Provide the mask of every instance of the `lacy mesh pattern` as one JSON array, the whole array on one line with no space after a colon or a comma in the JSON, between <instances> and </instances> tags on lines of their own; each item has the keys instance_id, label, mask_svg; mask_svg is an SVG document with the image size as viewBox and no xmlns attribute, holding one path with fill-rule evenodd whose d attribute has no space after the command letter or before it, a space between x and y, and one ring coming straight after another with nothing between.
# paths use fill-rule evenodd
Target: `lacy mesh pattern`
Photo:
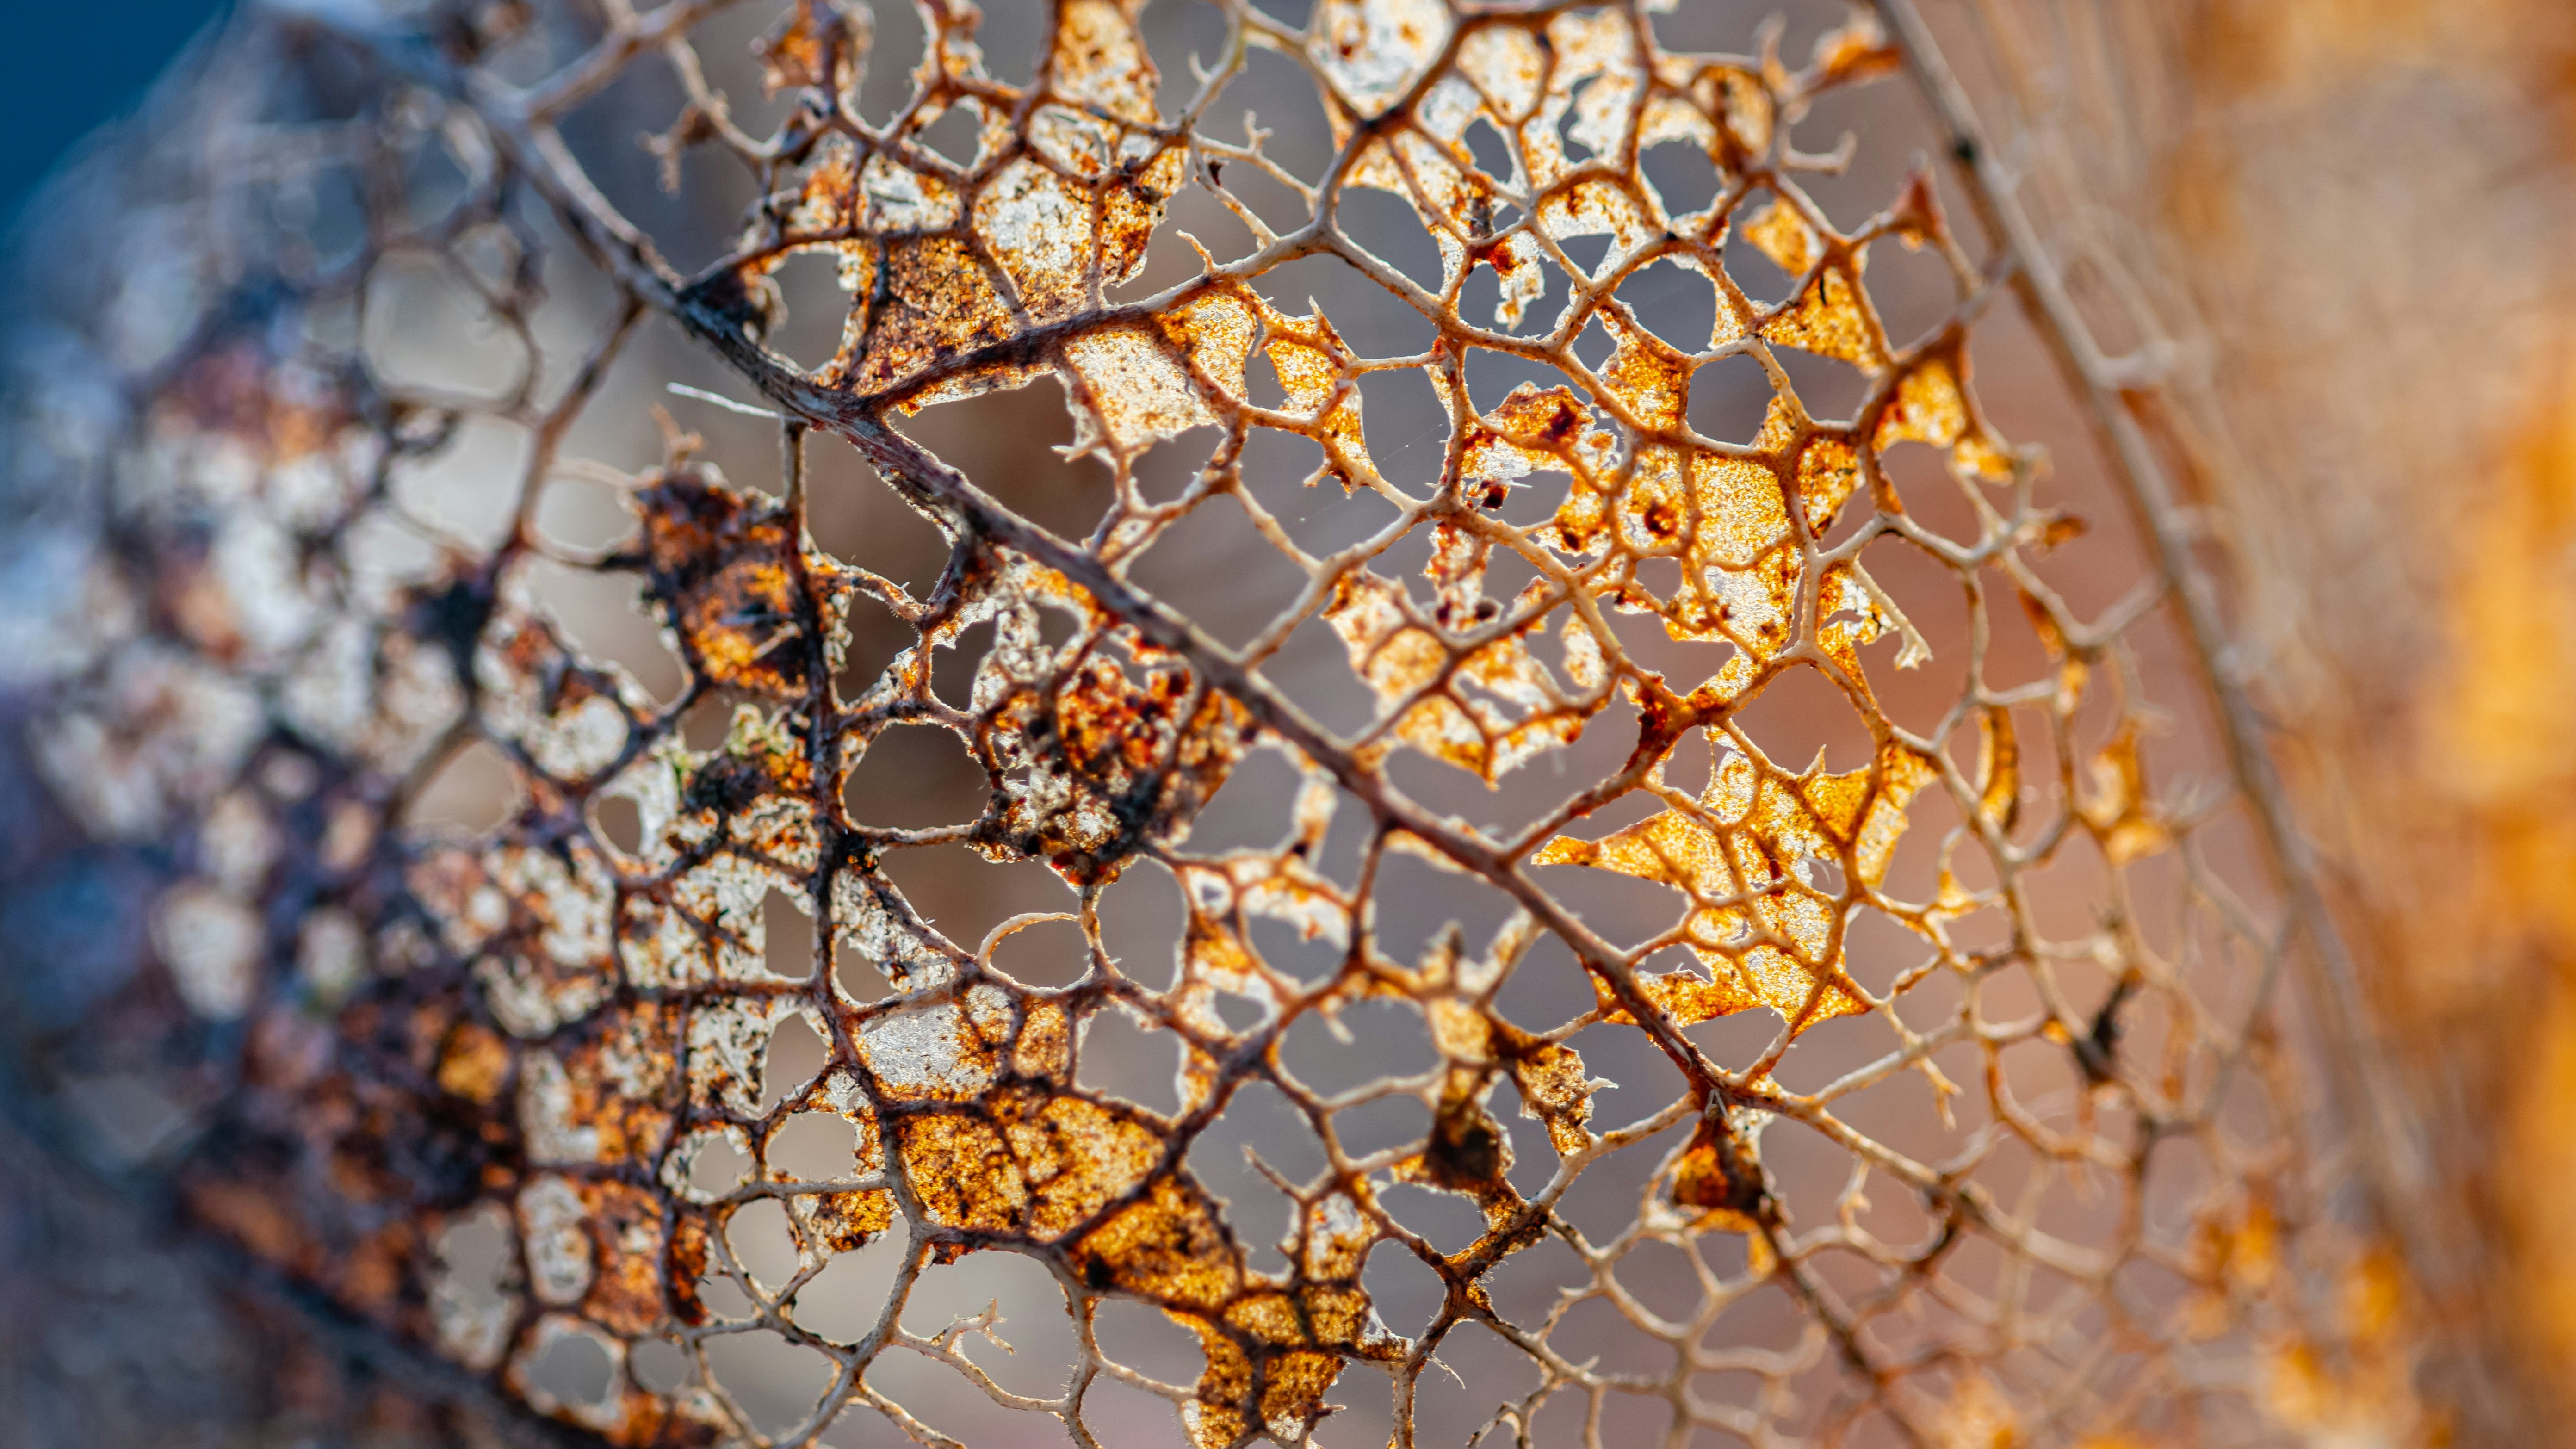
<instances>
[{"instance_id":1,"label":"lacy mesh pattern","mask_svg":"<svg viewBox=\"0 0 2576 1449\"><path fill-rule=\"evenodd\" d=\"M66 1111L138 1082L169 1120L138 1149L196 1221L395 1343L606 1443L794 1443L892 1428L930 1445L961 1392L1093 1445L1111 1390L1167 1400L1191 1446L1335 1441L1334 1403L1376 1396L1399 1444L1452 1354L1490 1442L2288 1443L2344 1414L2408 1424L2402 1280L2320 1197L2308 1092L2272 986L2297 931L2212 731L2172 575L2125 515L2072 511L2042 455L2002 438L1971 381L1988 330L2020 327L2011 236L1954 233L1930 162L1839 223L1813 192L1851 161L1795 142L1809 112L1908 63L1871 13L1838 19L1794 67L1768 29L1740 56L1666 50L1655 6L1319 0L1300 24L1234 0L1186 86L1162 78L1137 3L1052 3L1030 76L992 74L969 5L926 2L908 100L877 122L859 104L881 15L830 0L787 6L758 50L774 128L747 130L692 40L733 6L613 4L252 15L209 75L181 191L132 201L165 241L159 339L77 447L102 479L63 591L73 618L22 658L27 749L93 897L20 887L25 914L108 901L151 969L49 966L18 1054ZM667 417L661 465L621 472L568 444L659 322L716 359L783 437L775 476L733 482ZM579 113L646 71L683 98L647 141L684 207L717 164L749 177L750 206L713 261L685 274L591 176ZM1080 538L1032 521L1017 480L966 477L919 440L940 409L1044 382L1112 500ZM1052 1390L1005 1384L996 1312L928 1325L903 1310L925 1277L978 1253L1034 1263L1071 1315L1073 1361ZM913 587L813 538L808 452L845 446L943 538L945 565ZM506 364L483 390L390 378L369 345L404 268L438 270ZM1062 909L952 937L897 884L903 856L953 847L1053 871ZM672 695L578 645L535 581L546 567L602 578L639 600L684 668ZM861 766L895 732L953 736L981 785L968 819L889 824ZM490 541L425 520L399 482L492 423L523 440ZM1138 577L1251 550L1291 582L1266 620L1227 643ZM1330 160L1303 172L1216 118L1258 57L1313 93ZM1432 340L1382 357L1281 283L1312 258L1352 271ZM787 267L818 255L838 274L839 347L809 368L766 345L789 324ZM469 836L415 819L417 803L468 754L507 777L499 823ZM748 1408L729 1345L758 1338L826 1366L784 1421ZM1406 477L1362 413L1399 382L1434 402L1433 477ZM553 540L539 521L565 479L612 487L632 525L595 551ZM1111 901L1177 888L1177 925L1157 954L1112 941ZM1157 1370L1103 1326L1121 1303L1160 1311L1195 1351ZM1220 1191L1200 1145L1257 1094L1275 1124ZM1116 1040L1179 1065L1164 1107L1086 1063ZM1760 372L1756 419L1724 437L1693 407L1732 367ZM1354 1022L1379 1066L1328 1082L1297 1044ZM544 304L571 268L609 299L570 343ZM1868 263L1927 279L1901 332L1872 300ZM1239 220L1230 250L1167 223L1185 193ZM1410 225L1410 272L1356 238L1357 215ZM1667 196L1656 153L1705 160L1706 199ZM855 1308L832 1266L876 1251L889 1267ZM1255 844L1192 846L1229 795ZM1320 657L1342 671L1339 716L1298 692ZM781 956L763 911L778 898L811 937ZM1018 932L1049 942L1044 972L1005 964ZM1197 265L1147 288L1149 243ZM583 1385L547 1367L569 1350L608 1366ZM1404 1271L1420 1312L1380 1311Z\"/></svg>"}]
</instances>

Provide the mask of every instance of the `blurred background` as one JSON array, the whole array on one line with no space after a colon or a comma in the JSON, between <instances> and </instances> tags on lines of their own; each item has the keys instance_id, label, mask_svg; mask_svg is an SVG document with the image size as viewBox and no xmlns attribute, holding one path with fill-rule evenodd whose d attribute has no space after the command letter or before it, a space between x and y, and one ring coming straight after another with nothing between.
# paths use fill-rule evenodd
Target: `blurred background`
<instances>
[{"instance_id":1,"label":"blurred background","mask_svg":"<svg viewBox=\"0 0 2576 1449\"><path fill-rule=\"evenodd\" d=\"M218 0L128 0L114 5L32 4L14 7L9 43L0 53L0 173L0 211L14 219L41 178L98 127L130 110L185 46L226 11Z\"/></svg>"},{"instance_id":2,"label":"blurred background","mask_svg":"<svg viewBox=\"0 0 2576 1449\"><path fill-rule=\"evenodd\" d=\"M2409 1145L2422 1204L2460 1269L2432 1301L2500 1369L2491 1391L2548 1406L2576 1344L2576 717L2576 276L2565 241L2576 169L2576 33L2553 0L1965 0L1926 6L2106 343L2156 361L2169 445L2241 633L2237 671L2256 685L2365 976L2374 1040L2433 1133ZM14 1232L118 1266L112 1282L77 1285L47 1355L113 1390L121 1342L164 1334L188 1351L65 1419L9 1418L33 1443L225 1437L399 1441L483 1431L332 1399L333 1349L283 1329L274 1344L192 1280L185 1256L139 1257L111 1213L71 1193L21 1199ZM131 105L213 15L208 7L138 0L118 7L28 6L0 57L0 207L15 212L47 169ZM1102 480L1049 450L1072 435L1057 389L1046 383L925 414L916 436L1043 524L1079 534L1106 498ZM726 369L664 329L645 337L573 443L581 455L634 471L659 455L648 409L669 405L738 483L777 486L770 425L668 398L662 380L735 393ZM739 176L692 160L682 201L664 196L635 132L674 109L674 91L649 81L606 97L575 138L605 188L690 265L717 247L747 192ZM2061 496L2098 522L2118 517L2092 438L2034 340L2001 324L1978 358L2004 433L2051 449ZM817 445L817 542L917 588L936 574L940 543L836 444ZM1266 621L1280 585L1239 527L1148 555L1137 577L1231 641ZM1018 911L1063 908L1064 892L1041 867L985 865L958 848L914 853L889 868L923 911L961 941ZM922 1293L926 1322L1002 1300L1024 1328L1018 1386L1039 1390L1072 1352L1046 1282L1021 1260L991 1253L944 1270ZM1817 190L1846 225L1883 203L1932 132L1901 84L1820 109L1809 145L1854 128L1872 138L1852 171ZM979 782L947 739L899 729L871 754L861 780L888 825L939 824L974 806ZM562 570L541 585L576 640L669 699L681 675L624 586ZM379 359L423 384L475 389L507 372L454 325L453 297L426 276L398 300ZM472 430L404 486L444 525L488 537L515 445L502 429ZM1366 284L1321 265L1283 271L1275 302L1299 312L1311 294L1365 355L1420 344ZM1370 440L1390 478L1419 485L1437 468L1437 412L1422 388L1370 395ZM1308 629L1273 674L1337 724L1369 704L1328 634ZM1456 918L1481 945L1495 905L1427 874L1382 930L1400 956ZM1207 818L1196 848L1270 841L1289 781L1260 761ZM2138 545L2113 522L2057 562L2069 591L2099 609L2140 574ZM810 364L838 342L837 296L821 264L788 270L785 351ZM1635 1116L1669 1088L1652 1053L1585 1040L1609 1122ZM508 804L506 775L467 761L422 802L423 827L478 828ZM604 545L628 523L612 490L570 479L550 494L544 525L571 545ZM1253 460L1313 547L1349 541L1372 521L1298 503L1307 452ZM784 1423L815 1392L817 1366L776 1352L738 1365L744 1397ZM1669 43L1741 51L1770 5L1681 0ZM1177 202L1137 292L1192 270L1172 231L1216 237L1231 222L1201 197ZM1752 375L1693 391L1693 420L1719 436L1746 436L1766 391ZM1364 1027L1359 1046L1308 1064L1328 1086L1365 1081L1420 1034ZM552 278L548 339L567 348L599 319L603 294L576 270ZM1532 807L1424 769L1404 778L1430 804L1487 820ZM1768 700L1755 728L1850 750L1829 704ZM1000 73L1038 45L1033 7L994 3L983 38ZM1308 173L1328 142L1255 77L1280 153ZM707 27L736 95L757 94L745 56L767 6ZM1162 1059L1102 1053L1108 1085L1158 1108L1172 1097ZM1384 1396L1349 1383L1328 1445L1382 1440ZM1142 956L1167 947L1178 913L1169 898L1110 923ZM1456 1443L1490 1410L1490 1395L1438 1390L1425 1418ZM1258 1194L1235 1149L1264 1131L1251 1110L1204 1170L1221 1191ZM2161 762L2206 770L2214 753L2186 695ZM862 109L889 111L912 58L891 26ZM1158 48L1206 44L1204 7L1166 3L1151 11ZM1921 326L1940 301L1887 263L1882 307ZM1051 982L1069 958L1041 929L1013 945L1024 980ZM1138 1322L1136 1361L1183 1378L1193 1351ZM1605 916L1664 898L1606 879L1566 887ZM1605 717L1564 768L1614 764L1627 722ZM1001 1444L1021 1421L958 1401L955 1432ZM1578 1209L1625 1215L1640 1183L1605 1170ZM1788 5L1792 56L1838 16L1838 6ZM1375 1285L1391 1322L1428 1313L1422 1282ZM1178 1442L1161 1404L1118 1420L1136 1444ZM853 645L863 673L903 641L889 618ZM1378 229L1362 207L1353 228L1404 266L1402 224ZM1630 295L1686 333L1690 292ZM862 1254L840 1290L861 1301L889 1270ZM1536 1020L1581 1009L1579 993L1515 999ZM2180 677L2171 639L2148 633L2149 666L2168 684ZM1741 1056L1761 1033L1739 1021L1702 1034ZM1604 1353L1653 1357L1603 1322ZM1539 1302L1555 1282L1536 1269L1511 1290ZM1188 440L1150 459L1178 482ZM1799 376L1830 412L1834 376ZM1427 1221L1466 1208L1416 1193ZM1829 1178L1838 1157L1779 1166ZM791 952L798 923L781 916L774 951ZM721 734L719 714L692 724L699 745ZM1504 1371L1462 1346L1462 1372ZM1827 1036L1806 1069L1844 1061Z\"/></svg>"}]
</instances>

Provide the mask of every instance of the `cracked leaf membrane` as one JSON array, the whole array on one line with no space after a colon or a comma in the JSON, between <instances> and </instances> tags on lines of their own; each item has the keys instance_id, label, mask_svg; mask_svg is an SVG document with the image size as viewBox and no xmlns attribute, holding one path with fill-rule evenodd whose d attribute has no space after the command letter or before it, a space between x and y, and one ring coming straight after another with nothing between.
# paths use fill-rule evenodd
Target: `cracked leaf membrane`
<instances>
[{"instance_id":1,"label":"cracked leaf membrane","mask_svg":"<svg viewBox=\"0 0 2576 1449\"><path fill-rule=\"evenodd\" d=\"M936 1444L945 1401L899 1402L886 1354L934 1360L984 1399L1077 1428L1100 1375L1171 1402L1194 1446L1305 1442L1336 1405L1391 1379L1397 1442L1413 1442L1420 1376L1471 1322L1527 1367L1469 1391L1525 1436L1550 1400L1638 1404L1746 1442L2198 1439L2222 1420L2263 1442L2281 1402L2243 1391L2248 1340L2287 1363L2307 1350L2280 1294L2233 1292L2259 1219L2270 1264L2295 1226L2268 1205L2296 1105L2265 1018L2227 1015L2279 945L2263 903L2208 878L2194 836L2218 815L2160 794L2133 612L2080 616L2043 575L2070 522L1977 404L1968 342L1994 302L1922 175L1848 232L1808 196L1794 127L1818 95L1892 70L1900 57L1866 18L1826 34L1807 61L1666 52L1650 5L1473 10L1428 0L1326 0L1303 30L1241 5L1185 109L1167 115L1139 4L1054 3L1031 77L991 75L971 6L932 0L908 100L881 126L856 109L886 16L840 0L784 5L758 55L778 128L743 131L692 28L721 6L678 0L553 56L543 82L466 21L445 44L474 84L425 88L401 56L319 20L316 45L381 81L348 144L389 163L445 146L477 185L421 247L568 231L629 313L665 315L786 415L779 496L731 484L688 437L620 488L634 523L624 543L576 556L529 526L575 419L608 414L628 320L498 399L412 395L290 328L211 320L147 379L109 457L111 528L77 556L85 616L62 623L24 737L82 850L153 847L154 976L99 1006L88 1041L155 1042L201 1127L170 1170L193 1217L403 1346L484 1379L504 1401L615 1444L807 1443L847 1412ZM759 198L717 262L682 277L592 181L558 123L613 79L660 66L688 99L653 145L674 185L693 150L746 170ZM936 407L1052 377L1115 501L1082 542L1038 528L904 431ZM983 1251L1036 1259L1073 1311L1079 1359L1052 1395L1008 1391L956 1347L902 1317L922 1270ZM1012 975L922 914L886 867L905 852L964 845L991 862L1040 862L1069 888L1083 956L1048 987ZM1300 582L1291 614L1231 651L1135 583L1126 565L1220 494ZM366 555L369 537L426 532L381 480L388 460L439 457L468 417L537 439L498 546L428 534L429 564ZM811 538L813 432L844 438L948 546L938 577L908 588ZM1260 1266L1189 1150L1255 1084L1283 1099L1322 1166L1300 1180L1260 1167L1290 1219L1277 1269ZM578 646L537 585L539 562L623 580L685 669L670 701ZM886 826L853 773L899 724L953 734L980 780L970 819ZM1320 253L1433 326L1423 354L1363 357L1329 314L1274 306L1269 273ZM1281 1044L1367 1004L1400 1012L1436 1064L1359 1090L1307 1081ZM1304 173L1216 126L1258 48L1315 88L1335 157ZM1450 436L1428 492L1388 481L1362 424L1362 380L1408 370L1428 380ZM1357 543L1315 554L1244 475L1257 429L1314 443L1313 507L1394 510ZM518 802L496 830L464 840L413 825L403 803L471 744L505 760ZM1181 1047L1175 1114L1082 1083L1085 1030L1108 1010ZM767 1427L707 1348L767 1332L832 1363L820 1400ZM1168 202L1195 187L1254 238L1156 295L1128 299ZM1106 936L1100 904L1151 864L1182 890L1174 984L1161 990ZM805 251L833 257L844 296L838 352L809 373L766 348L786 316L778 268ZM1952 283L1943 322L1901 349L1883 327L1862 264L1883 238L1934 254ZM1192 823L1257 751L1299 778L1270 845L1192 852ZM884 1243L902 1263L872 1328L833 1338L799 1319L830 1261ZM1441 258L1436 290L1405 280L1340 226L1351 187L1400 197ZM1169 1384L1115 1360L1099 1310L1120 1299L1159 1309L1200 1346L1195 1381ZM1500 904L1481 956L1387 883L1392 860L1434 863ZM1964 597L1965 634L1927 638L1863 563L1910 547ZM1864 724L1866 762L1829 771L1801 719L1754 707L1805 670ZM1623 284L1668 260L1715 304L1707 345L1684 352L1646 325ZM1703 436L1690 403L1741 355L1772 392L1752 439ZM1376 1252L1414 1259L1441 1290L1409 1336L1389 1328L1361 1275ZM1633 1224L1607 1233L1567 1212L1568 1191L1614 1156L1646 1187ZM1640 157L1669 142L1700 150L1720 180L1709 206L1674 215ZM1672 1099L1603 1109L1597 1062L1634 1046L1670 1063ZM1574 1250L1557 1308L1523 1313L1495 1270L1550 1240ZM1414 765L1473 779L1527 828L1480 825L1417 803ZM739 1212L782 1204L796 1267L767 1284L735 1252ZM1855 415L1820 420L1790 383L1789 350L1857 371ZM1650 1243L1698 1303L1681 1319L1643 1308L1619 1274ZM1426 1238L1397 1184L1467 1200L1483 1227L1453 1252ZM1356 1153L1344 1115L1388 1096L1420 1102L1417 1137ZM567 1401L541 1366L570 1337L605 1346L607 1393ZM1851 1165L1839 1193L1776 1175L1764 1146L1804 1136ZM1599 1299L1658 1348L1632 1365L1568 1329L1568 1310ZM1177 495L1145 496L1140 460L1206 430L1218 441ZM910 641L873 677L852 673L854 612L882 607ZM242 227L267 179L212 172L187 203ZM762 947L773 898L813 935L811 971L774 972ZM784 1144L813 1122L850 1135L848 1168L801 1176ZM1683 899L1610 911L1563 865L1642 879ZM1283 647L1304 617L1332 632L1347 680L1298 673ZM773 1081L773 1036L792 1018L825 1045L811 1077ZM469 1230L501 1233L510 1269L477 1291L453 1248ZM1285 234L1227 185L1257 171L1308 210ZM1803 1327L1779 1348L1732 1305L1770 1284ZM1793 278L1785 302L1754 302L1728 268L1741 245ZM1474 386L1506 353L1553 370L1479 413ZM1293 696L1356 683L1368 720L1329 731ZM1951 698L1898 712L1933 653L1969 662ZM678 1342L697 1370L656 1388L634 1366L650 1341ZM937 654L980 638L962 703L931 689ZM526 267L486 296L510 333L539 305ZM1756 1049L1697 1029L1761 1008L1781 1029ZM2021 624L2045 666L2013 675L1985 641ZM1578 988L1552 1021L1505 994L1555 977ZM2008 1053L2080 1068L2076 1094L2050 1096ZM1301 974L1268 959L1272 927L1331 957ZM1496 333L1459 310L1477 268L1497 289ZM2142 1148L2150 1130L2202 1154L2188 1181ZM2125 1053L2122 1022L2153 1017L2164 1061ZM2083 887L2038 878L2083 849L2105 870ZM924 139L952 113L972 123L964 160ZM298 277L262 307L320 306L322 281ZM727 730L693 748L682 717L711 703ZM1637 720L1625 761L1574 747ZM1703 745L1713 764L1696 793L1665 778ZM2060 1174L2009 1180L2007 1142ZM1497 1115L1507 1081L1533 1136Z\"/></svg>"}]
</instances>

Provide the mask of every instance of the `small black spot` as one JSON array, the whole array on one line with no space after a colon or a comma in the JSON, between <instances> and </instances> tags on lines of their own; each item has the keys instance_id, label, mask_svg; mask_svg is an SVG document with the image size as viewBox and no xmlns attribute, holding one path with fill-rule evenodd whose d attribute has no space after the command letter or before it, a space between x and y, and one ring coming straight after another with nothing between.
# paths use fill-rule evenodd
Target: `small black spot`
<instances>
[{"instance_id":1,"label":"small black spot","mask_svg":"<svg viewBox=\"0 0 2576 1449\"><path fill-rule=\"evenodd\" d=\"M408 622L410 630L418 636L447 648L461 682L471 689L474 654L494 609L496 596L488 573L479 572L457 576L444 587L415 597Z\"/></svg>"}]
</instances>

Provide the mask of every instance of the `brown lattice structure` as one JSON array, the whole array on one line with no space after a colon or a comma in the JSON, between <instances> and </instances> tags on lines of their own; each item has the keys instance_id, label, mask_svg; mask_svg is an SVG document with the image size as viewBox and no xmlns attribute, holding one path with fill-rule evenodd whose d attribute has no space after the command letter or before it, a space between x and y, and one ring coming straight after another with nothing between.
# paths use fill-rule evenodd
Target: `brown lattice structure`
<instances>
[{"instance_id":1,"label":"brown lattice structure","mask_svg":"<svg viewBox=\"0 0 2576 1449\"><path fill-rule=\"evenodd\" d=\"M1793 67L1770 28L1732 57L1666 49L1654 6L1323 0L1298 24L1237 0L1188 86L1164 80L1136 5L1070 0L1048 7L1032 76L990 73L971 6L928 2L908 100L873 122L859 102L876 31L863 7L797 0L758 52L775 128L749 130L693 41L728 5L495 6L249 17L213 90L176 214L197 293L87 446L105 480L75 568L83 617L25 665L28 754L64 816L86 879L145 923L151 970L94 988L52 981L17 1050L40 1099L142 1082L178 1121L141 1153L197 1222L361 1326L530 1412L615 1444L797 1443L893 1428L929 1444L961 1397L1120 1443L1086 1413L1113 1389L1169 1401L1193 1446L1335 1439L1331 1408L1389 1384L1393 1440L1409 1445L1448 1348L1490 1442L2293 1443L2356 1422L2419 1435L2403 1273L2377 1240L2302 1063L2340 1058L2302 1045L2275 979L2320 941L2178 511L2120 448L2083 517L2039 453L2002 438L1970 379L1990 329L2029 328L2103 390L1908 5L1841 17ZM583 460L568 445L656 320L718 359L784 438L774 478L732 482L675 423L648 471ZM574 117L646 70L680 87L648 144L684 204L714 165L748 176L752 204L713 260L684 274L586 171ZM1032 521L1021 480L965 477L920 440L943 408L1049 382L1110 502L1079 537ZM926 1326L904 1310L926 1276L982 1253L1033 1262L1071 1315L1068 1374L1034 1393L996 1376L994 1313ZM1920 164L1858 216L1818 201L1851 160L1794 140L1811 112L1910 68L1935 84L1932 141L1965 169ZM468 293L506 366L480 391L389 378L367 319L421 265ZM816 450L846 446L945 542L926 582L815 542ZM952 936L913 905L901 864L957 848L1053 871L1061 910ZM544 568L608 577L638 595L684 668L666 696L576 643L536 582ZM1227 643L1138 578L1207 548L1217 525L1292 581L1257 628ZM424 521L401 481L486 423L524 439L492 543ZM977 809L941 825L888 823L862 763L911 730L953 736L979 780ZM1331 144L1307 170L1215 119L1258 55L1311 91ZM1281 283L1321 258L1431 339L1386 356ZM782 1422L747 1409L727 1345L757 1337L828 1364L820 1392ZM474 751L508 777L501 823L469 839L416 819L423 794ZM838 275L839 348L807 367L767 345L792 322L787 268L819 255ZM1417 379L1434 403L1434 476L1406 476L1362 407ZM542 525L566 480L612 486L634 520L619 542L578 550ZM1154 1309L1187 1332L1195 1371L1149 1372L1102 1326L1118 1304ZM1108 1021L1178 1059L1168 1109L1105 1085ZM1223 1192L1195 1148L1257 1094L1283 1123ZM1296 1043L1350 1020L1405 1069L1327 1083ZM1120 948L1111 902L1177 885L1178 917L1158 955ZM881 1297L816 1326L834 1262L891 1253ZM569 347L545 303L572 266L609 296ZM1755 417L1736 437L1703 430L1729 368L1759 370ZM320 174L351 177L354 240L318 234ZM1192 823L1233 800L1259 844L1193 847ZM1348 723L1327 723L1305 639L1337 650ZM604 1388L575 1394L546 1366L575 1342L609 1365ZM1903 271L1920 325L1890 328L1869 265ZM1045 973L1005 965L1014 935L1064 923ZM1705 202L1667 195L1655 154L1703 162ZM1411 226L1409 272L1345 213ZM888 1385L906 1359L953 1374L928 1402ZM1427 1286L1414 1322L1379 1311L1398 1268ZM770 898L799 911L811 944L777 957ZM1239 244L1170 234L1185 195ZM1150 283L1148 242L1198 265ZM821 1044L802 1067L775 1045L793 1024ZM1575 1206L1611 1179L1622 1221ZM1243 1226L1264 1194L1277 1251Z\"/></svg>"}]
</instances>

